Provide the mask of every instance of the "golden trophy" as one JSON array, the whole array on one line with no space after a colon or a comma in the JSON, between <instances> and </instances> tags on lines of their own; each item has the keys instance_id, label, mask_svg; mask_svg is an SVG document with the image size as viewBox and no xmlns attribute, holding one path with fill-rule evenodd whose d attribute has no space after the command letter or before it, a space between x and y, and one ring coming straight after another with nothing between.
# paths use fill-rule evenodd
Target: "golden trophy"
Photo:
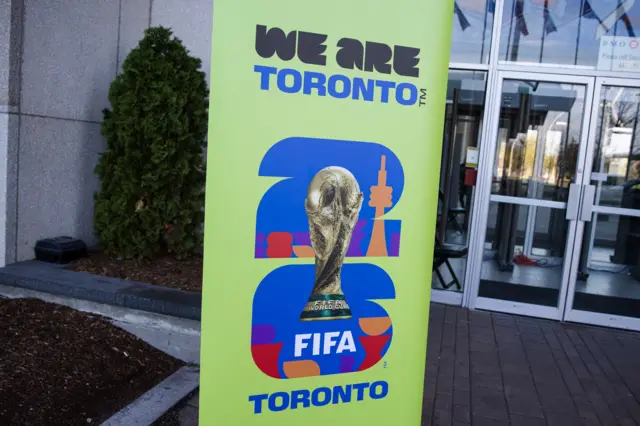
<instances>
[{"instance_id":1,"label":"golden trophy","mask_svg":"<svg viewBox=\"0 0 640 426\"><path fill-rule=\"evenodd\" d=\"M315 254L315 282L312 293L300 317L301 321L330 320L351 318L352 314L341 288L341 270L346 253L349 247L354 227L358 219L363 200L357 180L348 170L340 167L328 167L316 173L309 186L305 206L309 222L310 238Z\"/></svg>"}]
</instances>

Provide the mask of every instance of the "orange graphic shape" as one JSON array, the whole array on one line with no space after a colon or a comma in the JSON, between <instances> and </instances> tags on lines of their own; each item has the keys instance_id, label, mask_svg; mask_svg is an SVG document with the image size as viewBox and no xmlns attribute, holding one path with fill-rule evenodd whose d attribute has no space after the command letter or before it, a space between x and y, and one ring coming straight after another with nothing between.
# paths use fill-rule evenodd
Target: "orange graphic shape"
<instances>
[{"instance_id":1,"label":"orange graphic shape","mask_svg":"<svg viewBox=\"0 0 640 426\"><path fill-rule=\"evenodd\" d=\"M386 241L384 224L384 220L378 219L374 221L372 235L368 249L367 253L367 257L387 257L388 255Z\"/></svg>"},{"instance_id":2,"label":"orange graphic shape","mask_svg":"<svg viewBox=\"0 0 640 426\"><path fill-rule=\"evenodd\" d=\"M315 252L312 246L293 246L293 251L295 255L299 258L315 258Z\"/></svg>"},{"instance_id":3,"label":"orange graphic shape","mask_svg":"<svg viewBox=\"0 0 640 426\"><path fill-rule=\"evenodd\" d=\"M391 326L391 321L390 317L377 317L373 318L359 318L359 325L363 332L370 336L378 336L382 334L388 330Z\"/></svg>"},{"instance_id":4,"label":"orange graphic shape","mask_svg":"<svg viewBox=\"0 0 640 426\"><path fill-rule=\"evenodd\" d=\"M387 257L388 253L386 243L384 220L380 219L385 213L385 208L389 208L393 206L392 199L392 187L387 185L386 156L382 155L381 158L380 168L378 172L378 180L377 185L370 188L371 192L369 206L375 208L375 218L371 238L367 252L367 257Z\"/></svg>"},{"instance_id":5,"label":"orange graphic shape","mask_svg":"<svg viewBox=\"0 0 640 426\"><path fill-rule=\"evenodd\" d=\"M320 376L320 369L319 365L315 362L311 360L303 360L301 361L292 361L283 363L283 368L285 375L289 378L299 378L316 376Z\"/></svg>"},{"instance_id":6,"label":"orange graphic shape","mask_svg":"<svg viewBox=\"0 0 640 426\"><path fill-rule=\"evenodd\" d=\"M392 197L393 192L393 188L389 186L371 186L370 188L371 194L369 204L369 206L375 208L375 217L378 218L385 214L384 208L389 208L393 206Z\"/></svg>"}]
</instances>

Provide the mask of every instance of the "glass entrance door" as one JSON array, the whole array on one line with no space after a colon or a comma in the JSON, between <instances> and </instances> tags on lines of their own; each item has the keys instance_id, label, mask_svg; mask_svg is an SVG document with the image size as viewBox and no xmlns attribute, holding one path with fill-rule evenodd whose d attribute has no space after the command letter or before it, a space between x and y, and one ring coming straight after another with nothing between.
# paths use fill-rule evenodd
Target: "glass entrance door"
<instances>
[{"instance_id":1,"label":"glass entrance door","mask_svg":"<svg viewBox=\"0 0 640 426\"><path fill-rule=\"evenodd\" d=\"M500 72L491 106L495 113L489 125L492 130L487 146L495 146L492 151L483 153L481 171L483 175L480 191L481 214L477 221L487 223L475 233L476 241L472 249L476 256L473 260L476 297L470 303L470 307L557 319L563 318L568 285L571 274L571 261L577 226L583 169L579 166L585 160L588 129L587 115L591 110L593 78L537 74L533 80L530 74L514 72Z\"/></svg>"},{"instance_id":2,"label":"glass entrance door","mask_svg":"<svg viewBox=\"0 0 640 426\"><path fill-rule=\"evenodd\" d=\"M572 261L571 286L567 300L566 320L640 330L640 107L640 83L627 80L606 78L596 80L595 93L586 163L581 196L580 223L576 233L576 248Z\"/></svg>"}]
</instances>

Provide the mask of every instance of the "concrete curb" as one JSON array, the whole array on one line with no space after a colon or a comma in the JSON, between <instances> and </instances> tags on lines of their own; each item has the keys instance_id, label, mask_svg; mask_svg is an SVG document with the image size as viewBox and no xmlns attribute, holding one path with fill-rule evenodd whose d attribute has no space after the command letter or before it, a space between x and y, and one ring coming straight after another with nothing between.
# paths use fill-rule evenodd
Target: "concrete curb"
<instances>
[{"instance_id":1,"label":"concrete curb","mask_svg":"<svg viewBox=\"0 0 640 426\"><path fill-rule=\"evenodd\" d=\"M103 304L193 320L201 321L201 294L162 287L144 283L94 275L82 272L70 271L59 265L36 261L27 261L9 265L0 269L0 285L14 287Z\"/></svg>"},{"instance_id":2,"label":"concrete curb","mask_svg":"<svg viewBox=\"0 0 640 426\"><path fill-rule=\"evenodd\" d=\"M191 366L185 366L144 394L132 403L101 424L101 426L149 426L182 400L199 386L199 369Z\"/></svg>"}]
</instances>

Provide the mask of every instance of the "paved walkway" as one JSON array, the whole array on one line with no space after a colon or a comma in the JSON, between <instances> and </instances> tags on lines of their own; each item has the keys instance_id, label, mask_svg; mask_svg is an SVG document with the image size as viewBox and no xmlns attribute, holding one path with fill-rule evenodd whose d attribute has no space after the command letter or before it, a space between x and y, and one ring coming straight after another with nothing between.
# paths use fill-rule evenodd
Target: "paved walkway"
<instances>
[{"instance_id":1,"label":"paved walkway","mask_svg":"<svg viewBox=\"0 0 640 426\"><path fill-rule=\"evenodd\" d=\"M476 311L432 304L424 395L423 426L493 426L512 425L516 426L543 425L556 426L591 425L612 426L640 425L640 334ZM197 422L197 397L181 412L182 426L195 426Z\"/></svg>"},{"instance_id":2,"label":"paved walkway","mask_svg":"<svg viewBox=\"0 0 640 426\"><path fill-rule=\"evenodd\" d=\"M423 425L446 426L471 424L475 426L504 425L526 426L531 425L567 426L580 425L640 425L640 335L618 331L498 314L432 305L424 396Z\"/></svg>"}]
</instances>

